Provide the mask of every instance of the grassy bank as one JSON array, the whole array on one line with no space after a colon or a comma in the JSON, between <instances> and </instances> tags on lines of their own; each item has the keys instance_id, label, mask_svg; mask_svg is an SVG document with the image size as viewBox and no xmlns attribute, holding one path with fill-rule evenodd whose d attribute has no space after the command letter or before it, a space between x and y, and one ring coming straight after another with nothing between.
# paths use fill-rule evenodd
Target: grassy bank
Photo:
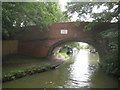
<instances>
[{"instance_id":1,"label":"grassy bank","mask_svg":"<svg viewBox=\"0 0 120 90\"><path fill-rule=\"evenodd\" d=\"M57 65L49 64L45 64L40 66L35 66L21 69L10 70L5 72L3 72L2 81L3 82L5 82L17 79L23 77L27 75L32 75L32 74L44 72L49 70L54 69L62 64L55 64Z\"/></svg>"},{"instance_id":2,"label":"grassy bank","mask_svg":"<svg viewBox=\"0 0 120 90\"><path fill-rule=\"evenodd\" d=\"M65 53L58 53L56 57L59 58L63 57L64 58L70 58L70 56Z\"/></svg>"},{"instance_id":3,"label":"grassy bank","mask_svg":"<svg viewBox=\"0 0 120 90\"><path fill-rule=\"evenodd\" d=\"M27 75L31 75L36 73L40 73L51 69L54 69L60 65L63 64L63 61L59 60L60 61L56 60L51 60L43 58L45 59L43 59L30 57L21 55L12 55L4 57L3 58L3 63L2 61L3 66L2 71L2 81L4 82L14 80L18 78L19 78L23 77Z\"/></svg>"},{"instance_id":4,"label":"grassy bank","mask_svg":"<svg viewBox=\"0 0 120 90\"><path fill-rule=\"evenodd\" d=\"M23 68L11 70L3 71L2 75L3 77L9 75L13 74L14 73L23 72L35 69L42 69L47 68L52 66L52 64L43 64L45 65L35 66L34 66Z\"/></svg>"}]
</instances>

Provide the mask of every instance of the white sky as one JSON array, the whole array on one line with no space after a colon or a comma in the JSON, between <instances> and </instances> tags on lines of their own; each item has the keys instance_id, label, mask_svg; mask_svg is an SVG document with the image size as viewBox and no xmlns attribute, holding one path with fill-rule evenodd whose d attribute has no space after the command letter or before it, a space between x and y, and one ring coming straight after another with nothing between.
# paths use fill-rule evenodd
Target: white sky
<instances>
[{"instance_id":1,"label":"white sky","mask_svg":"<svg viewBox=\"0 0 120 90\"><path fill-rule=\"evenodd\" d=\"M48 1L52 1L59 2L60 6L61 6L61 10L64 11L66 10L65 7L67 4L67 2L72 2L70 1L79 2L89 2L87 1L91 2L89 1L94 2L99 2L97 1L106 2L117 2L120 0L45 0ZM97 7L93 8L93 13L99 13L106 9L106 7L102 5L98 10ZM77 13L76 13L72 15L73 17L72 16L71 21L75 21L80 18L77 17ZM84 20L84 18L81 19L85 21L92 22L93 20L93 18L90 18L90 16L88 13L86 20ZM110 22L114 22L117 20L115 19L114 19ZM35 0L38 1L45 1L43 0ZM115 8L119 6L115 6L114 8Z\"/></svg>"},{"instance_id":2,"label":"white sky","mask_svg":"<svg viewBox=\"0 0 120 90\"><path fill-rule=\"evenodd\" d=\"M71 0L59 0L60 6L61 6L61 10L64 11L66 10L65 7L67 4L67 2L71 2ZM75 21L80 18L77 17L77 13L76 13L72 15L73 17L72 16L71 21ZM93 19L92 20L88 14L87 19L88 21L92 21ZM94 10L95 10L95 9L94 8Z\"/></svg>"},{"instance_id":3,"label":"white sky","mask_svg":"<svg viewBox=\"0 0 120 90\"><path fill-rule=\"evenodd\" d=\"M65 7L67 4L67 2L70 2L72 0L59 0L60 6L61 6L61 10L64 11L66 10ZM78 13L74 14L72 19L70 20L72 21L76 21L78 19L77 14Z\"/></svg>"},{"instance_id":4,"label":"white sky","mask_svg":"<svg viewBox=\"0 0 120 90\"><path fill-rule=\"evenodd\" d=\"M69 2L72 0L58 0L60 4L62 12L63 11L65 11L65 4L66 6L68 1Z\"/></svg>"}]
</instances>

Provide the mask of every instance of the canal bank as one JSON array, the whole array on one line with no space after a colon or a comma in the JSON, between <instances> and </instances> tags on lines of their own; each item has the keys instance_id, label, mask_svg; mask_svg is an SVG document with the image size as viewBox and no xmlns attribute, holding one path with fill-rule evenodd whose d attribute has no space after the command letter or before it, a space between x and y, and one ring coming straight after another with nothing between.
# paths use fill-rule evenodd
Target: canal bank
<instances>
[{"instance_id":1,"label":"canal bank","mask_svg":"<svg viewBox=\"0 0 120 90\"><path fill-rule=\"evenodd\" d=\"M3 59L2 77L2 81L3 83L6 82L18 79L19 78L26 77L24 76L32 75L37 73L41 73L46 71L58 68L59 66L65 63L66 59L52 59L40 58L42 59L28 57L19 55L15 56L17 57L9 56L8 57Z\"/></svg>"},{"instance_id":2,"label":"canal bank","mask_svg":"<svg viewBox=\"0 0 120 90\"><path fill-rule=\"evenodd\" d=\"M115 78L105 74L98 66L97 60L100 58L98 56L96 52L96 54L90 53L87 51L82 50L77 54L79 55L76 55L65 63L65 64L60 67L56 69L47 71L48 72L38 73L33 75L29 75L25 77L18 79L9 82L3 83L3 88L118 88L118 80Z\"/></svg>"}]
</instances>

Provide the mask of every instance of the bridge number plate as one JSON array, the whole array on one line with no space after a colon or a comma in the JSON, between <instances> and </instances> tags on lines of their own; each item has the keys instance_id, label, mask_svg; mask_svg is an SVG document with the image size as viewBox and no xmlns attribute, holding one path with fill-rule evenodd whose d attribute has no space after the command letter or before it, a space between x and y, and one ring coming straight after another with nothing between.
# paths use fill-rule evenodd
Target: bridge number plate
<instances>
[{"instance_id":1,"label":"bridge number plate","mask_svg":"<svg viewBox=\"0 0 120 90\"><path fill-rule=\"evenodd\" d=\"M65 29L61 29L60 34L68 34L68 30Z\"/></svg>"}]
</instances>

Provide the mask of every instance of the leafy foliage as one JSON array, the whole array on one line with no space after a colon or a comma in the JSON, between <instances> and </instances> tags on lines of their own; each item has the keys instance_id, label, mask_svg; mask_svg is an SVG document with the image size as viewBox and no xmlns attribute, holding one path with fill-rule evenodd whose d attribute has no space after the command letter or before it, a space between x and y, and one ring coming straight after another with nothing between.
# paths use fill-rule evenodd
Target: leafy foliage
<instances>
[{"instance_id":1,"label":"leafy foliage","mask_svg":"<svg viewBox=\"0 0 120 90\"><path fill-rule=\"evenodd\" d=\"M62 52L58 53L56 57L59 58L63 57L66 58L70 58L70 56L65 53L67 52Z\"/></svg>"},{"instance_id":2,"label":"leafy foliage","mask_svg":"<svg viewBox=\"0 0 120 90\"><path fill-rule=\"evenodd\" d=\"M103 62L103 66L102 64L103 69L106 69L105 72L106 70L106 73L120 77L120 70L118 56L118 50L113 50L115 51L110 51L109 53Z\"/></svg>"},{"instance_id":3,"label":"leafy foliage","mask_svg":"<svg viewBox=\"0 0 120 90\"><path fill-rule=\"evenodd\" d=\"M92 21L99 22L109 22L113 20L114 20L118 21L119 17L119 12L118 14L119 10L118 7L119 3L113 2L71 2L66 6L67 10L66 13L69 14L70 18L72 15L72 14L77 13L79 18L78 22L79 21L87 21L87 19L91 18Z\"/></svg>"},{"instance_id":4,"label":"leafy foliage","mask_svg":"<svg viewBox=\"0 0 120 90\"><path fill-rule=\"evenodd\" d=\"M111 48L110 49L108 53L108 55L106 55L105 60L103 62L102 66L106 73L117 76L118 77L120 77L120 68L119 63L120 65L118 57L118 29L116 28L110 28L112 29L108 29L108 30L101 33L103 37L104 38L108 38L109 40L108 45L107 43L107 47Z\"/></svg>"},{"instance_id":5,"label":"leafy foliage","mask_svg":"<svg viewBox=\"0 0 120 90\"><path fill-rule=\"evenodd\" d=\"M69 58L71 56L67 55L68 49L69 48L73 49L74 48L80 49L79 43L77 42L70 42L72 43L68 43L61 47L61 48L57 56L58 57L64 56L65 58Z\"/></svg>"},{"instance_id":6,"label":"leafy foliage","mask_svg":"<svg viewBox=\"0 0 120 90\"><path fill-rule=\"evenodd\" d=\"M70 2L69 4L68 2L67 9L66 13L71 17L72 17L72 14L77 13L79 18L77 21L90 21L87 19L91 19L91 21L94 22L89 24L83 29L88 30L92 30L96 27L103 22L112 22L117 23L119 22L120 14L119 15L120 11L120 6L119 8L120 2ZM102 38L107 39L108 39L108 41L107 46L111 48L110 49L104 59L105 59L102 64L103 67L106 73L120 77L120 68L119 63L120 65L118 58L118 28L116 27L111 27L111 28L101 33Z\"/></svg>"},{"instance_id":7,"label":"leafy foliage","mask_svg":"<svg viewBox=\"0 0 120 90\"><path fill-rule=\"evenodd\" d=\"M79 49L80 47L78 42L73 42L69 43L65 45L64 46L64 47L71 48L75 48Z\"/></svg>"},{"instance_id":8,"label":"leafy foliage","mask_svg":"<svg viewBox=\"0 0 120 90\"><path fill-rule=\"evenodd\" d=\"M109 29L105 31L104 31L101 33L104 39L105 38L114 38L118 37L118 29L116 28L112 28L110 29Z\"/></svg>"},{"instance_id":9,"label":"leafy foliage","mask_svg":"<svg viewBox=\"0 0 120 90\"><path fill-rule=\"evenodd\" d=\"M67 21L69 20L66 15L62 12L61 11L59 6L58 3L54 2L4 2L2 6L2 17L3 33L2 31L3 35L3 39L13 39L13 37L16 31L18 31L13 27L19 27L24 26L35 25L39 26L40 30L44 30L48 29L48 26L55 22Z\"/></svg>"},{"instance_id":10,"label":"leafy foliage","mask_svg":"<svg viewBox=\"0 0 120 90\"><path fill-rule=\"evenodd\" d=\"M84 27L84 31L95 30L95 28L97 28L100 24L101 26L101 22L92 22L90 23Z\"/></svg>"}]
</instances>

